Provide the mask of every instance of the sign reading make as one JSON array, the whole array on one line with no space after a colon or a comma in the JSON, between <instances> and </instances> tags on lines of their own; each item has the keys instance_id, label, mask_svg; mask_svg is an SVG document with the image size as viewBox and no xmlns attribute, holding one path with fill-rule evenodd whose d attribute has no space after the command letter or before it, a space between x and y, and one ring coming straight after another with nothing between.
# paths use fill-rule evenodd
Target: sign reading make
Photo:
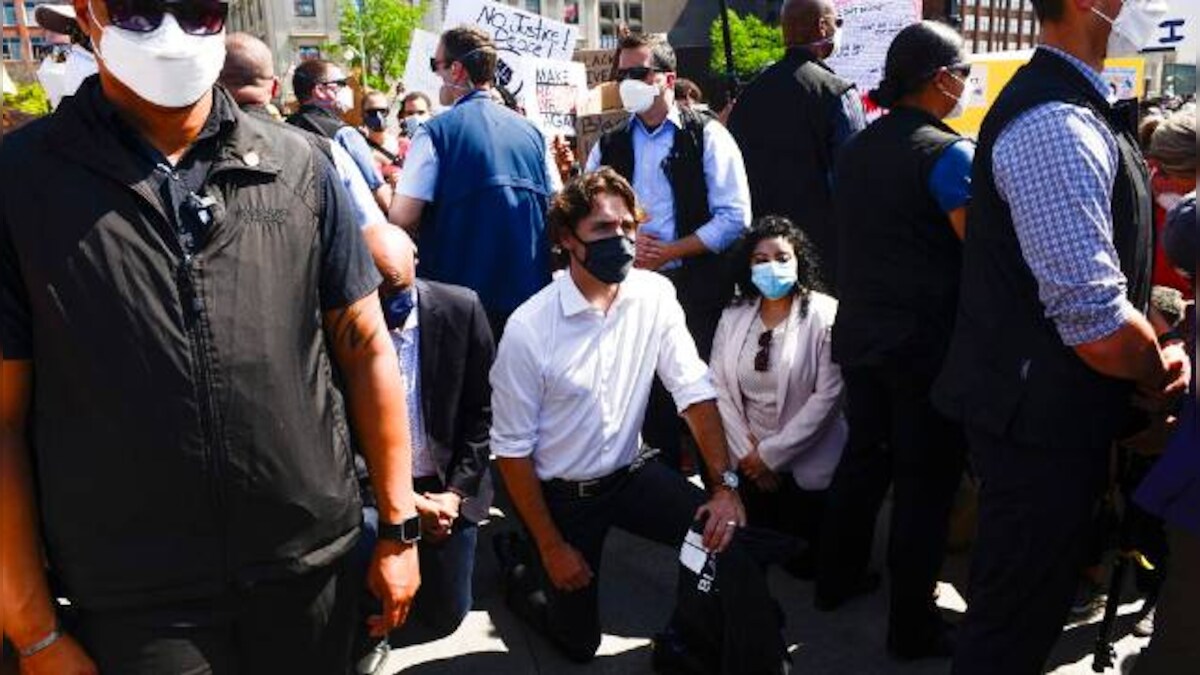
<instances>
[{"instance_id":1,"label":"sign reading make","mask_svg":"<svg viewBox=\"0 0 1200 675\"><path fill-rule=\"evenodd\" d=\"M446 11L444 27L449 28L463 24L476 25L491 35L499 50L524 56L565 60L571 60L577 40L578 28L567 24L509 6L486 0L451 0Z\"/></svg>"}]
</instances>

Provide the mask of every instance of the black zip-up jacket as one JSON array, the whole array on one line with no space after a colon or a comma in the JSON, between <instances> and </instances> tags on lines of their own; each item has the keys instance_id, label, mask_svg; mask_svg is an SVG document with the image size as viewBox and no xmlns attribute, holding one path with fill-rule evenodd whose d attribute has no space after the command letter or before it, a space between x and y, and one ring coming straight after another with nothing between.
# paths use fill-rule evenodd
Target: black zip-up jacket
<instances>
[{"instance_id":1,"label":"black zip-up jacket","mask_svg":"<svg viewBox=\"0 0 1200 675\"><path fill-rule=\"evenodd\" d=\"M211 597L260 580L287 577L330 563L354 546L361 517L342 401L335 387L322 327L322 311L347 305L373 291L379 278L330 176L328 162L298 133L242 114L223 89L214 89L214 114L224 116L202 192L216 200L205 240L194 255L185 255L154 185L154 176L123 141L92 77L52 115L6 137L0 148L0 342L6 358L31 358L35 375L31 433L40 511L50 564L74 603L96 610Z\"/></svg>"}]
</instances>

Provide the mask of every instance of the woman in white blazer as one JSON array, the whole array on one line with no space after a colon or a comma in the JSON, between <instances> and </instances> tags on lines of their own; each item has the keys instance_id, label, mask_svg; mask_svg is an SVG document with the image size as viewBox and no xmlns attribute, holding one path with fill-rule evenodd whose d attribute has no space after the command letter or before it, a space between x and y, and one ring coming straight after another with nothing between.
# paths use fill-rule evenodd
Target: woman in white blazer
<instances>
[{"instance_id":1,"label":"woman in white blazer","mask_svg":"<svg viewBox=\"0 0 1200 675\"><path fill-rule=\"evenodd\" d=\"M738 294L722 316L715 335L710 367L719 393L718 403L731 455L741 477L739 488L750 524L777 530L806 539L815 554L821 527L824 496L840 459L847 437L847 425L843 415L843 384L839 367L831 361L830 337L837 309L837 300L815 290L817 266L812 247L802 232L785 217L767 216L756 220L743 243L744 269L739 270ZM809 576L812 557L789 564L788 569L799 576Z\"/></svg>"}]
</instances>

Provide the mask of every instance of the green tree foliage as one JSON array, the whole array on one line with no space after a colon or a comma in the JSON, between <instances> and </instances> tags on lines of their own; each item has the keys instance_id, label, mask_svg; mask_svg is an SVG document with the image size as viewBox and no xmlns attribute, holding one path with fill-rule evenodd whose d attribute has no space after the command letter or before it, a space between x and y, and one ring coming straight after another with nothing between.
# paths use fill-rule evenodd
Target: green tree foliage
<instances>
[{"instance_id":1,"label":"green tree foliage","mask_svg":"<svg viewBox=\"0 0 1200 675\"><path fill-rule=\"evenodd\" d=\"M778 27L767 24L753 14L739 15L730 9L729 14L730 33L735 70L740 80L747 80L772 63L782 58L785 50L781 33ZM715 74L724 76L726 68L723 36L720 15L710 25L710 41L712 48L710 59L710 69Z\"/></svg>"},{"instance_id":2,"label":"green tree foliage","mask_svg":"<svg viewBox=\"0 0 1200 675\"><path fill-rule=\"evenodd\" d=\"M51 110L49 99L45 91L39 83L34 82L26 84L17 84L17 94L5 94L3 98L4 107L17 110L28 115L37 116L48 114Z\"/></svg>"},{"instance_id":3,"label":"green tree foliage","mask_svg":"<svg viewBox=\"0 0 1200 675\"><path fill-rule=\"evenodd\" d=\"M414 5L407 0L340 0L341 7L339 21L340 41L334 45L334 54L353 52L354 56L350 65L361 67L366 85L382 90L402 75L405 66L413 30L420 26L427 8L426 0ZM360 51L364 46L366 51L367 61L364 68ZM361 23L359 12L360 5L362 9Z\"/></svg>"}]
</instances>

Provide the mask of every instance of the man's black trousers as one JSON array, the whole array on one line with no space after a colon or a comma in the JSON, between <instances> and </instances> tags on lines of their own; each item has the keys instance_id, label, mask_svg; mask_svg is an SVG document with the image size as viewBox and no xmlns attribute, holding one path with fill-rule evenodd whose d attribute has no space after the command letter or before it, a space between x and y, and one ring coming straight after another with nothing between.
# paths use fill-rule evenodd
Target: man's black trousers
<instances>
[{"instance_id":1,"label":"man's black trousers","mask_svg":"<svg viewBox=\"0 0 1200 675\"><path fill-rule=\"evenodd\" d=\"M1004 439L973 429L967 429L972 459L980 479L979 527L973 556L967 595L968 611L959 632L953 668L954 675L1034 675L1043 672L1044 663L1062 632L1086 553L1089 531L1107 483L1109 448L1035 447Z\"/></svg>"},{"instance_id":2,"label":"man's black trousers","mask_svg":"<svg viewBox=\"0 0 1200 675\"><path fill-rule=\"evenodd\" d=\"M333 565L283 581L265 582L215 598L133 610L81 612L77 632L83 647L104 675L161 675L165 673L195 675L245 675L265 673L286 673L290 675L328 675L348 672L358 596L362 588L362 573L348 554Z\"/></svg>"},{"instance_id":3,"label":"man's black trousers","mask_svg":"<svg viewBox=\"0 0 1200 675\"><path fill-rule=\"evenodd\" d=\"M893 505L888 553L890 579L889 638L897 647L920 647L934 638L942 623L932 596L945 554L949 516L964 468L966 447L961 428L936 412L928 397L932 377L925 372L895 365L883 367L850 367L842 369L848 397L849 442L828 493L815 592L819 600L834 606L849 596L863 583L872 547L876 518L889 484L893 485Z\"/></svg>"},{"instance_id":4,"label":"man's black trousers","mask_svg":"<svg viewBox=\"0 0 1200 675\"><path fill-rule=\"evenodd\" d=\"M553 482L543 483L543 493L552 518L565 540L583 556L593 573L593 580L585 589L572 592L561 592L553 588L545 574L536 551L530 556L532 567L518 578L510 576L507 591L509 605L516 613L551 640L571 659L585 662L593 657L602 637L597 604L603 544L609 529L615 526L632 534L678 549L692 523L697 509L706 500L703 492L658 462L653 461L628 473L594 496L581 497L556 490Z\"/></svg>"}]
</instances>

